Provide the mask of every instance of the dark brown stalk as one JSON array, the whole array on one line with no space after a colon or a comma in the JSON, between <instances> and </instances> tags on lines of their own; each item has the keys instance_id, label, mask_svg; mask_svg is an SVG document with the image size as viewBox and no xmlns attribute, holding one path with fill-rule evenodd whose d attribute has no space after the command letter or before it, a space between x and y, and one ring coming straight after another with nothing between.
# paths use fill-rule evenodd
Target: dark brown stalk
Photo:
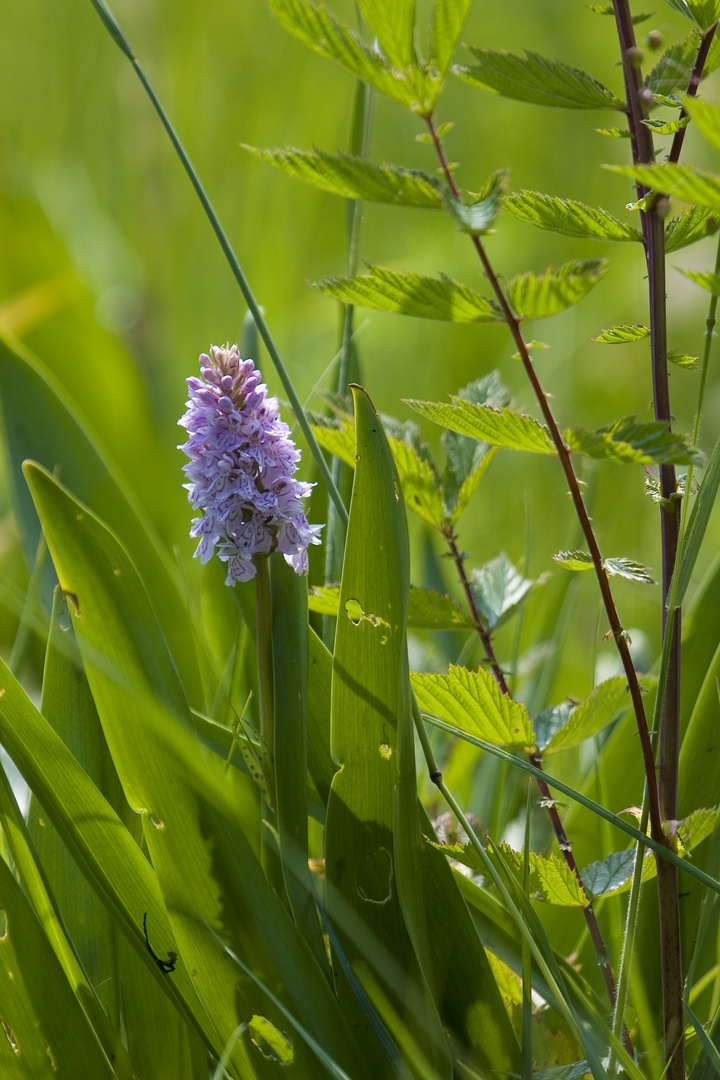
<instances>
[{"instance_id":1,"label":"dark brown stalk","mask_svg":"<svg viewBox=\"0 0 720 1080\"><path fill-rule=\"evenodd\" d=\"M717 28L717 23L703 35L686 93L691 97L696 96L713 39ZM676 164L679 160L682 149L687 128L683 127L675 133L668 158L668 162ZM683 119L688 115L683 107L679 115L679 119Z\"/></svg>"},{"instance_id":2,"label":"dark brown stalk","mask_svg":"<svg viewBox=\"0 0 720 1080\"><path fill-rule=\"evenodd\" d=\"M475 626L494 677L502 693L512 697L494 651L490 634L478 610L465 569L463 556L458 549L454 533L451 528L445 535ZM546 783L537 777L537 784L544 805L547 810L558 845L566 864L583 889L582 877L572 853L572 846L566 834L553 797ZM616 987L605 944L592 904L582 909L586 923L600 966L610 1004L614 1010L616 999ZM528 754L530 764L539 769L543 768L539 753ZM624 1030L623 1039L627 1050L632 1056L633 1050L628 1033Z\"/></svg>"},{"instance_id":3,"label":"dark brown stalk","mask_svg":"<svg viewBox=\"0 0 720 1080\"><path fill-rule=\"evenodd\" d=\"M603 561L572 464L569 451L565 444L535 370L520 328L519 322L509 305L479 237L473 236L472 241L502 312L542 412L564 472L579 521L589 549L610 626L623 666L637 722L648 786L650 818L654 837L663 842L653 750L639 681L630 655L627 638L619 618ZM425 120L450 191L458 199L459 193L436 131L432 116L426 116Z\"/></svg>"}]
</instances>

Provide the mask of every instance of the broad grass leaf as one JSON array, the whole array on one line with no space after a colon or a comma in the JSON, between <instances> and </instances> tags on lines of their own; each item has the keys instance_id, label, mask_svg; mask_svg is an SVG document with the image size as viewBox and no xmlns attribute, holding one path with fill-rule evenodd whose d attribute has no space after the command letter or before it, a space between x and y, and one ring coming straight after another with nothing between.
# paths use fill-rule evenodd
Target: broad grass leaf
<instances>
[{"instance_id":1,"label":"broad grass leaf","mask_svg":"<svg viewBox=\"0 0 720 1080\"><path fill-rule=\"evenodd\" d=\"M410 586L408 606L407 623L408 628L443 630L470 629L474 627L473 621L453 598L432 590ZM309 597L309 609L323 614L337 616L340 591L339 586L313 587Z\"/></svg>"},{"instance_id":2,"label":"broad grass leaf","mask_svg":"<svg viewBox=\"0 0 720 1080\"><path fill-rule=\"evenodd\" d=\"M148 584L149 595L186 691L193 704L202 705L203 697L197 654L194 643L192 624L173 558L163 545L123 479L74 405L36 358L20 342L0 337L0 407L2 411L4 443L15 510L17 514L27 561L32 565L40 536L40 524L22 474L22 464L27 458L37 461L51 471L58 469L66 483L116 530ZM33 404L31 415L26 405L30 400Z\"/></svg>"},{"instance_id":3,"label":"broad grass leaf","mask_svg":"<svg viewBox=\"0 0 720 1080\"><path fill-rule=\"evenodd\" d=\"M515 702L500 691L493 676L482 669L472 671L451 664L448 675L425 673L411 673L411 680L420 708L439 717L455 727L505 747L531 752L534 744L532 725L524 704Z\"/></svg>"},{"instance_id":4,"label":"broad grass leaf","mask_svg":"<svg viewBox=\"0 0 720 1080\"><path fill-rule=\"evenodd\" d=\"M666 423L661 421L645 421L635 416L626 416L591 433L578 427L565 430L564 438L570 450L580 452L590 457L608 460L623 464L635 463L642 464L658 463L679 464L698 463L701 459L698 453L691 445L687 437L668 430Z\"/></svg>"},{"instance_id":5,"label":"broad grass leaf","mask_svg":"<svg viewBox=\"0 0 720 1080\"><path fill-rule=\"evenodd\" d=\"M431 0L429 19L428 43L429 47L428 62L436 71L442 81L446 76L473 0Z\"/></svg>"},{"instance_id":6,"label":"broad grass leaf","mask_svg":"<svg viewBox=\"0 0 720 1080\"><path fill-rule=\"evenodd\" d=\"M416 932L422 891L417 864L407 848L421 845L417 817L412 717L407 683L405 630L409 585L409 556L406 520L393 459L379 419L365 391L355 386L356 463L345 550L333 660L331 747L338 769L332 781L326 819L327 911L350 965L366 964L397 1012L408 1019L410 1031L426 1055L445 1076L449 1065L446 1043L432 1000L426 994ZM339 999L345 1010L355 1009L361 1030L367 1029L367 1019L359 1013L349 984L343 979L338 986ZM406 890L406 901L401 906L399 890Z\"/></svg>"},{"instance_id":7,"label":"broad grass leaf","mask_svg":"<svg viewBox=\"0 0 720 1080\"><path fill-rule=\"evenodd\" d=\"M317 149L306 151L290 147L271 149L261 149L240 143L241 148L286 174L325 191L347 198L429 209L441 209L443 202L439 182L431 175L418 170L412 170L391 164L376 165L364 158L342 152L328 153Z\"/></svg>"},{"instance_id":8,"label":"broad grass leaf","mask_svg":"<svg viewBox=\"0 0 720 1080\"><path fill-rule=\"evenodd\" d=\"M641 324L626 325L612 327L601 331L593 340L600 343L614 344L631 342L645 339L650 336L650 328Z\"/></svg>"},{"instance_id":9,"label":"broad grass leaf","mask_svg":"<svg viewBox=\"0 0 720 1080\"><path fill-rule=\"evenodd\" d=\"M401 272L378 266L368 266L369 273L365 275L326 278L314 283L313 287L324 294L345 303L418 317L460 322L489 322L500 321L502 316L496 304L473 289L444 275L434 278L407 271Z\"/></svg>"},{"instance_id":10,"label":"broad grass leaf","mask_svg":"<svg viewBox=\"0 0 720 1080\"><path fill-rule=\"evenodd\" d=\"M323 6L317 6L307 0L269 0L269 6L280 24L309 47L323 56L338 63L351 75L370 84L379 92L416 112L423 113L430 111L440 89L439 83L415 65L401 69L370 46L352 29L338 20Z\"/></svg>"},{"instance_id":11,"label":"broad grass leaf","mask_svg":"<svg viewBox=\"0 0 720 1080\"><path fill-rule=\"evenodd\" d=\"M544 579L526 579L515 567L505 553L501 554L480 568L473 570L471 577L471 589L480 614L488 630L496 629L509 619L537 585L542 584Z\"/></svg>"},{"instance_id":12,"label":"broad grass leaf","mask_svg":"<svg viewBox=\"0 0 720 1080\"><path fill-rule=\"evenodd\" d=\"M473 66L456 68L456 73L467 83L509 98L542 105L576 109L623 109L624 105L612 92L586 72L527 50L524 56L470 47L476 61Z\"/></svg>"},{"instance_id":13,"label":"broad grass leaf","mask_svg":"<svg viewBox=\"0 0 720 1080\"><path fill-rule=\"evenodd\" d=\"M507 296L518 315L524 318L538 318L551 316L582 300L605 275L609 267L608 261L604 259L571 260L556 270L549 268L544 275L539 276L529 272L511 278L507 283Z\"/></svg>"},{"instance_id":14,"label":"broad grass leaf","mask_svg":"<svg viewBox=\"0 0 720 1080\"><path fill-rule=\"evenodd\" d=\"M623 241L642 241L642 233L637 229L624 223L602 208L593 208L572 199L565 199L532 191L523 190L504 196L503 209L518 220L566 235L583 238Z\"/></svg>"},{"instance_id":15,"label":"broad grass leaf","mask_svg":"<svg viewBox=\"0 0 720 1080\"><path fill-rule=\"evenodd\" d=\"M555 454L555 449L547 429L532 418L507 409L476 404L455 396L453 404L428 402L404 398L406 404L431 420L451 430L496 446L545 454Z\"/></svg>"},{"instance_id":16,"label":"broad grass leaf","mask_svg":"<svg viewBox=\"0 0 720 1080\"><path fill-rule=\"evenodd\" d=\"M668 163L664 164L625 166L609 165L605 167L613 171L630 177L649 188L667 195L672 196L708 209L716 214L720 214L720 176L697 169L692 166Z\"/></svg>"},{"instance_id":17,"label":"broad grass leaf","mask_svg":"<svg viewBox=\"0 0 720 1080\"><path fill-rule=\"evenodd\" d=\"M78 1000L72 990L33 909L4 859L0 859L0 894L2 898L2 948L0 952L0 1011L4 1031L0 1044L0 1066L4 1076L49 1080L58 1075L70 1077L90 1077L111 1080L115 1074L92 1030Z\"/></svg>"},{"instance_id":18,"label":"broad grass leaf","mask_svg":"<svg viewBox=\"0 0 720 1080\"><path fill-rule=\"evenodd\" d=\"M191 714L144 589L126 552L106 527L44 471L32 465L26 469L61 585L73 599L74 622L86 671L115 765L130 803L142 813L145 840L167 904L180 955L193 973L196 988L223 1043L248 1016L258 1011L277 1026L283 1023L270 1003L258 1000L254 983L239 981L236 967L204 924L211 921L251 963L271 973L288 1005L341 1062L347 1060L353 1043L325 978L268 882L239 824L217 810L212 800L215 789L224 794L235 779L213 756L199 761ZM232 1065L242 1076L269 1076L273 1066L245 1038L236 1043ZM312 1076L313 1056L300 1047L293 1063L299 1076ZM178 742L189 747L184 759L169 751ZM203 768L201 786L192 784L195 769ZM164 953L162 938L155 951Z\"/></svg>"},{"instance_id":19,"label":"broad grass leaf","mask_svg":"<svg viewBox=\"0 0 720 1080\"><path fill-rule=\"evenodd\" d=\"M678 589L676 601L678 607L682 604L704 537L720 483L720 440L718 440L706 468L700 488L687 527L679 571Z\"/></svg>"}]
</instances>

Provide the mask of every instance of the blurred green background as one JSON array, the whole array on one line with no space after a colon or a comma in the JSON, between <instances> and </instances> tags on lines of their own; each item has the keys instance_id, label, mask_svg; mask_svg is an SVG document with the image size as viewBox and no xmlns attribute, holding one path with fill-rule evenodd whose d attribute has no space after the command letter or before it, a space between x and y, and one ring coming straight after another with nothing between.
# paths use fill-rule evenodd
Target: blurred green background
<instances>
[{"instance_id":1,"label":"blurred green background","mask_svg":"<svg viewBox=\"0 0 720 1080\"><path fill-rule=\"evenodd\" d=\"M18 334L65 386L120 467L196 589L200 579L187 532L191 515L182 488L180 442L186 375L195 374L198 354L211 344L239 339L245 307L208 223L131 67L111 40L88 0L5 2L0 47L0 322ZM353 89L352 80L282 31L261 0L116 0L113 10L153 82L206 185L270 325L302 400L311 400L316 385L332 385L340 316L337 304L308 289L308 282L346 268L344 202L292 181L240 151L238 145L346 148ZM576 257L609 256L612 270L586 301L553 319L528 325L528 334L553 346L535 359L561 424L596 426L651 406L649 351L644 344L609 347L591 341L602 327L648 319L641 247L578 241L533 229L506 217L487 245L500 274L543 269ZM542 109L483 94L452 78L441 98L437 118L457 124L446 139L460 185L477 191L492 170L511 165L511 186L577 198L632 220L623 207L634 196L628 181L600 169L602 162L627 162L630 144L594 131L619 121L615 115ZM363 381L379 410L409 419L402 397L440 399L498 366L518 405L538 415L505 328L441 324L360 310L356 319ZM534 576L553 567L552 552L580 541L557 462L504 451L498 455L462 523L460 541L476 566L504 550ZM614 22L568 0L476 0L463 39L470 44L515 50L527 47L587 69L621 93ZM472 247L444 214L371 205L365 207L361 255L370 262L455 277L483 289ZM643 496L643 470L605 464L583 467L601 546L606 554L631 557L659 569L658 509ZM590 692L597 657L612 656L592 574L574 582L567 637L550 699ZM712 238L669 258L670 346L695 355L701 352L707 296L671 268L676 265L710 268L715 260ZM433 171L431 148L415 141L421 122L386 100L375 103L371 156ZM0 648L10 650L17 618L17 597L27 575L18 549L5 484L0 558L6 609L0 625ZM624 623L646 634L645 665L653 661L659 642L659 589L617 582L616 595ZM450 565L427 552L441 549L412 521L415 583L441 575L448 590L457 590ZM681 429L691 429L698 374L672 369L673 408ZM522 626L521 653L538 635L563 571L532 600ZM720 383L714 356L701 445L708 451L720 432ZM690 29L670 8L659 2L654 17L637 28L640 39L657 28L669 42ZM684 160L718 168L691 130ZM720 529L715 518L697 569L700 577L717 547ZM273 393L282 390L266 356L258 357ZM333 10L354 21L351 0L335 0ZM500 655L510 656L514 628L500 640ZM717 101L717 74L705 84L704 94ZM427 437L438 446L440 430L426 425Z\"/></svg>"}]
</instances>

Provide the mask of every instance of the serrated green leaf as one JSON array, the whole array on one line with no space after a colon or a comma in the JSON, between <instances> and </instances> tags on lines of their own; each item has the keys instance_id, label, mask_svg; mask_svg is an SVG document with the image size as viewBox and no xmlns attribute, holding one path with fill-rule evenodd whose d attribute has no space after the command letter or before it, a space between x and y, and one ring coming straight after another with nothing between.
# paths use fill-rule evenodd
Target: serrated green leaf
<instances>
[{"instance_id":1,"label":"serrated green leaf","mask_svg":"<svg viewBox=\"0 0 720 1080\"><path fill-rule=\"evenodd\" d=\"M658 192L679 198L720 213L720 177L697 169L691 166L668 163L663 165L648 165L622 166L607 165L603 167L620 174L631 177L642 184Z\"/></svg>"},{"instance_id":2,"label":"serrated green leaf","mask_svg":"<svg viewBox=\"0 0 720 1080\"><path fill-rule=\"evenodd\" d=\"M606 127L604 128L595 128L595 131L606 136L616 138L632 138L632 132L628 129L616 127Z\"/></svg>"},{"instance_id":3,"label":"serrated green leaf","mask_svg":"<svg viewBox=\"0 0 720 1080\"><path fill-rule=\"evenodd\" d=\"M686 90L694 64L699 43L699 37L696 31L692 31L685 39L675 42L665 50L655 65L644 79L645 88L655 94L667 96L678 90Z\"/></svg>"},{"instance_id":4,"label":"serrated green leaf","mask_svg":"<svg viewBox=\"0 0 720 1080\"><path fill-rule=\"evenodd\" d=\"M571 709L564 724L556 731L552 733L543 746L539 747L545 755L564 750L577 745L586 739L600 732L632 704L627 689L627 678L621 675L609 679L599 684L585 701Z\"/></svg>"},{"instance_id":5,"label":"serrated green leaf","mask_svg":"<svg viewBox=\"0 0 720 1080\"><path fill-rule=\"evenodd\" d=\"M390 438L389 442L399 476L406 505L414 511L432 527L440 529L444 526L446 516L440 479L434 467L426 460L422 458L414 447L399 439Z\"/></svg>"},{"instance_id":6,"label":"serrated green leaf","mask_svg":"<svg viewBox=\"0 0 720 1080\"><path fill-rule=\"evenodd\" d=\"M437 72L440 79L444 79L448 70L473 0L432 0L429 15L429 49L428 62Z\"/></svg>"},{"instance_id":7,"label":"serrated green leaf","mask_svg":"<svg viewBox=\"0 0 720 1080\"><path fill-rule=\"evenodd\" d=\"M452 525L456 524L485 473L496 451L490 444L446 429L440 438L446 455L446 467L442 482L444 503ZM509 391L502 383L496 370L476 380L459 390L457 397L478 404L485 404L497 407L506 407L510 404L511 396Z\"/></svg>"},{"instance_id":8,"label":"serrated green leaf","mask_svg":"<svg viewBox=\"0 0 720 1080\"><path fill-rule=\"evenodd\" d=\"M641 564L628 559L617 557L603 558L603 565L609 576L620 576L626 579L647 584L657 584L649 569ZM568 551L561 551L553 556L553 559L568 570L577 571L592 569L594 565L592 557L589 553L575 549Z\"/></svg>"},{"instance_id":9,"label":"serrated green leaf","mask_svg":"<svg viewBox=\"0 0 720 1080\"><path fill-rule=\"evenodd\" d=\"M583 880L587 891L595 898L600 896L617 895L629 891L635 858L635 849L613 853L600 861L592 863L581 871ZM713 832L717 815L717 806L709 809L701 808L693 812L680 822L665 822L665 828L676 840L680 853L689 853ZM644 855L642 879L644 883L656 876L656 861L649 851Z\"/></svg>"},{"instance_id":10,"label":"serrated green leaf","mask_svg":"<svg viewBox=\"0 0 720 1080\"><path fill-rule=\"evenodd\" d=\"M614 9L612 4L585 4L586 8L595 13L600 14L614 16ZM638 24L652 17L652 13L641 12L631 16L633 24Z\"/></svg>"},{"instance_id":11,"label":"serrated green leaf","mask_svg":"<svg viewBox=\"0 0 720 1080\"><path fill-rule=\"evenodd\" d=\"M467 615L453 598L428 589L410 586L407 623L409 629L449 630L454 629L472 629L475 625L471 617ZM310 593L308 599L310 611L337 616L339 597L339 586L315 586Z\"/></svg>"},{"instance_id":12,"label":"serrated green leaf","mask_svg":"<svg viewBox=\"0 0 720 1080\"><path fill-rule=\"evenodd\" d=\"M241 148L286 174L323 190L343 197L410 207L437 209L442 208L443 200L438 181L432 176L419 170L410 170L394 164L377 165L363 158L344 152L328 153L317 149L306 151L291 147L268 149L260 149L240 142Z\"/></svg>"},{"instance_id":13,"label":"serrated green leaf","mask_svg":"<svg viewBox=\"0 0 720 1080\"><path fill-rule=\"evenodd\" d=\"M567 446L573 451L581 452L591 457L610 460L619 463L633 463L648 464L652 463L685 464L695 463L701 460L698 453L690 444L686 436L671 432L664 421L644 421L635 416L627 416L593 432L588 432L583 429L567 429L564 436Z\"/></svg>"},{"instance_id":14,"label":"serrated green leaf","mask_svg":"<svg viewBox=\"0 0 720 1080\"><path fill-rule=\"evenodd\" d=\"M720 274L710 271L694 271L677 267L678 271L699 286L715 295L720 295Z\"/></svg>"},{"instance_id":15,"label":"serrated green leaf","mask_svg":"<svg viewBox=\"0 0 720 1080\"><path fill-rule=\"evenodd\" d=\"M555 450L548 430L532 418L506 409L472 403L456 397L453 404L427 402L408 399L403 399L406 404L432 421L459 433L498 446L539 453L554 454Z\"/></svg>"},{"instance_id":16,"label":"serrated green leaf","mask_svg":"<svg viewBox=\"0 0 720 1080\"><path fill-rule=\"evenodd\" d=\"M579 884L575 875L569 868L564 860L552 853L546 856L529 851L529 894L531 898L564 907L586 907L589 901ZM484 864L476 850L470 843L438 844L428 841L431 845L449 858L461 863L480 875L485 872ZM523 852L516 851L504 842L498 849L504 861L520 880L522 875ZM501 866L492 846L486 849L492 861Z\"/></svg>"},{"instance_id":17,"label":"serrated green leaf","mask_svg":"<svg viewBox=\"0 0 720 1080\"><path fill-rule=\"evenodd\" d=\"M312 429L320 446L325 450L337 457L346 464L353 468L355 464L354 443L354 425L350 422L345 421L340 424L319 426L314 425Z\"/></svg>"},{"instance_id":18,"label":"serrated green leaf","mask_svg":"<svg viewBox=\"0 0 720 1080\"><path fill-rule=\"evenodd\" d=\"M565 701L558 705L549 707L537 715L532 720L537 749L543 751L553 737L566 723L575 706L572 701Z\"/></svg>"},{"instance_id":19,"label":"serrated green leaf","mask_svg":"<svg viewBox=\"0 0 720 1080\"><path fill-rule=\"evenodd\" d=\"M517 314L525 318L537 318L551 316L582 300L603 277L609 268L607 259L589 259L585 260L573 260L554 270L550 268L542 277L528 272L511 278L507 283L507 295Z\"/></svg>"},{"instance_id":20,"label":"serrated green leaf","mask_svg":"<svg viewBox=\"0 0 720 1080\"><path fill-rule=\"evenodd\" d=\"M699 366L698 362L699 358L697 356L693 356L681 353L679 350L669 350L667 356L668 361L681 368L688 370L697 370Z\"/></svg>"},{"instance_id":21,"label":"serrated green leaf","mask_svg":"<svg viewBox=\"0 0 720 1080\"><path fill-rule=\"evenodd\" d=\"M478 236L491 231L491 227L499 211L507 178L507 170L499 170L491 176L480 193L473 196L471 201L464 202L454 196L449 191L445 191L445 200L451 214L459 224L461 229L471 235Z\"/></svg>"},{"instance_id":22,"label":"serrated green leaf","mask_svg":"<svg viewBox=\"0 0 720 1080\"><path fill-rule=\"evenodd\" d=\"M444 275L433 278L410 272L401 272L378 266L371 266L366 276L324 278L311 286L326 295L347 303L418 317L463 322L484 322L501 321L502 316L497 305L471 288Z\"/></svg>"},{"instance_id":23,"label":"serrated green leaf","mask_svg":"<svg viewBox=\"0 0 720 1080\"><path fill-rule=\"evenodd\" d=\"M682 103L678 95L674 94L671 95L655 94L653 96L653 105L663 105L669 108L682 108Z\"/></svg>"},{"instance_id":24,"label":"serrated green leaf","mask_svg":"<svg viewBox=\"0 0 720 1080\"><path fill-rule=\"evenodd\" d=\"M688 117L680 117L680 118L668 121L656 119L646 119L641 122L656 134L661 135L673 134L687 126L689 122Z\"/></svg>"},{"instance_id":25,"label":"serrated green leaf","mask_svg":"<svg viewBox=\"0 0 720 1080\"><path fill-rule=\"evenodd\" d=\"M479 569L473 570L470 581L473 596L481 616L488 630L494 630L508 620L528 597L531 590L544 582L544 578L528 579L522 576L505 554L502 553Z\"/></svg>"},{"instance_id":26,"label":"serrated green leaf","mask_svg":"<svg viewBox=\"0 0 720 1080\"><path fill-rule=\"evenodd\" d=\"M509 98L542 105L575 109L623 109L624 105L611 91L586 72L528 50L521 56L505 52L496 52L470 46L477 63L471 67L458 67L455 72L469 84Z\"/></svg>"},{"instance_id":27,"label":"serrated green leaf","mask_svg":"<svg viewBox=\"0 0 720 1080\"><path fill-rule=\"evenodd\" d=\"M615 344L631 342L644 339L650 336L650 328L640 324L627 325L627 324L609 328L601 331L599 335L591 340L601 343Z\"/></svg>"},{"instance_id":28,"label":"serrated green leaf","mask_svg":"<svg viewBox=\"0 0 720 1080\"><path fill-rule=\"evenodd\" d=\"M514 702L508 695L502 694L493 676L482 669L474 672L451 664L448 675L411 673L411 682L421 709L431 713L466 731L503 746L530 752L533 744L532 726L524 704Z\"/></svg>"},{"instance_id":29,"label":"serrated green leaf","mask_svg":"<svg viewBox=\"0 0 720 1080\"><path fill-rule=\"evenodd\" d=\"M683 93L682 98L683 107L693 121L696 128L703 137L715 150L720 150L720 108L711 102Z\"/></svg>"},{"instance_id":30,"label":"serrated green leaf","mask_svg":"<svg viewBox=\"0 0 720 1080\"><path fill-rule=\"evenodd\" d=\"M323 6L316 6L308 0L268 0L271 10L282 26L297 37L307 46L326 58L336 62L357 79L364 80L381 93L414 111L423 114L430 112L441 85L414 65L401 70L369 45L352 29L338 20Z\"/></svg>"},{"instance_id":31,"label":"serrated green leaf","mask_svg":"<svg viewBox=\"0 0 720 1080\"><path fill-rule=\"evenodd\" d=\"M416 64L414 42L415 0L393 0L393 4L388 4L382 0L358 0L358 6L373 35L377 38L380 47L389 60L395 67L402 69Z\"/></svg>"},{"instance_id":32,"label":"serrated green leaf","mask_svg":"<svg viewBox=\"0 0 720 1080\"><path fill-rule=\"evenodd\" d=\"M696 206L688 209L670 220L665 227L665 252L669 253L693 243L700 239L715 234L720 226L720 214L714 214L707 207Z\"/></svg>"},{"instance_id":33,"label":"serrated green leaf","mask_svg":"<svg viewBox=\"0 0 720 1080\"><path fill-rule=\"evenodd\" d=\"M506 196L503 201L503 208L518 220L574 237L624 241L642 241L642 235L639 230L622 222L602 208L594 209L573 199L563 199L538 192L522 190Z\"/></svg>"},{"instance_id":34,"label":"serrated green leaf","mask_svg":"<svg viewBox=\"0 0 720 1080\"><path fill-rule=\"evenodd\" d=\"M717 22L720 17L720 0L665 0L671 7L696 23L701 30L706 31Z\"/></svg>"}]
</instances>

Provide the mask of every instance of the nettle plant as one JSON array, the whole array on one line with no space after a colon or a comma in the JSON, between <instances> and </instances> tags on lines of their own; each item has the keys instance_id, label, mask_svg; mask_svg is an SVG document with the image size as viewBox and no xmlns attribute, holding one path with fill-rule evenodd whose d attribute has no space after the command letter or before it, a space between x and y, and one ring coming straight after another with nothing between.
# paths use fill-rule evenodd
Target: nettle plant
<instances>
[{"instance_id":1,"label":"nettle plant","mask_svg":"<svg viewBox=\"0 0 720 1080\"><path fill-rule=\"evenodd\" d=\"M0 1064L3 1077L123 1078L417 1077L553 1076L707 1077L720 1070L718 919L720 852L716 827L720 569L716 563L681 630L680 615L720 481L720 443L706 462L697 445L720 285L720 268L685 273L711 294L693 433L674 430L667 365L695 361L667 351L665 255L716 231L720 217L720 177L679 163L688 124L720 151L720 109L696 98L704 75L720 64L715 32L720 0L668 0L694 24L688 35L646 63L626 0L594 7L617 30L622 88L612 91L587 72L529 51L523 57L472 47L470 64L450 69L472 0L432 0L425 61L417 54L414 0L357 0L364 37L309 0L269 0L280 24L357 79L352 153L246 149L291 176L350 200L350 274L318 282L318 290L345 303L339 378L323 416L305 414L252 292L204 190L134 53L102 0L92 0L105 25L137 71L218 236L314 460L330 513L323 534L303 509L311 485L296 478L299 455L247 348L214 345L190 374L185 471L201 561L223 560L225 579L205 575L206 596L191 596L118 473L61 391L20 343L3 339L0 361L6 452L25 549L37 553L16 650L0 676L0 739L33 792L26 819L2 773L0 888ZM459 524L495 453L554 455L567 485L584 543L556 554L556 574L594 573L622 670L587 697L528 711L522 677L496 654L496 632L545 581L525 578L502 553L474 570L460 547ZM584 298L608 269L603 259L574 260L555 270L500 277L487 239L501 210L530 225L575 237L641 244L646 258L649 320L602 331L607 344L649 338L655 420L626 415L598 430L559 427L531 356L524 321L553 315ZM436 101L452 72L472 88L554 108L614 111L630 160L614 170L637 182L636 225L581 203L539 192L509 192L506 173L492 174L477 195L459 190L435 117ZM379 417L361 383L352 319L356 304L422 318L506 325L544 422L513 409L499 372L486 373L443 402L409 401L416 412L444 427L441 465L412 424ZM658 509L663 554L658 606L663 648L652 673L638 673L612 589L613 577L652 583L647 567L600 551L575 468L582 455L630 468L657 467L646 483ZM487 296L451 278L357 265L362 200L441 211L469 237L487 281ZM527 792L524 844L512 846L465 814L439 766L468 743L500 770L517 806ZM366 157L368 95L372 90L405 107L437 158L437 173L374 164ZM411 583L406 506L439 534L460 583L459 600ZM410 672L407 631L452 630L480 644L481 664L437 673ZM46 544L56 577L39 710L13 674L51 573ZM572 786L552 777L552 757L595 739L596 768L590 784ZM595 836L596 860L579 868L573 855L573 829ZM553 846L530 850L530 820L546 814ZM308 549L325 542L324 576L307 585ZM673 135L668 161L656 162L652 134ZM628 765L642 760L645 790L627 790ZM569 958L559 946L572 922L577 948Z\"/></svg>"}]
</instances>

